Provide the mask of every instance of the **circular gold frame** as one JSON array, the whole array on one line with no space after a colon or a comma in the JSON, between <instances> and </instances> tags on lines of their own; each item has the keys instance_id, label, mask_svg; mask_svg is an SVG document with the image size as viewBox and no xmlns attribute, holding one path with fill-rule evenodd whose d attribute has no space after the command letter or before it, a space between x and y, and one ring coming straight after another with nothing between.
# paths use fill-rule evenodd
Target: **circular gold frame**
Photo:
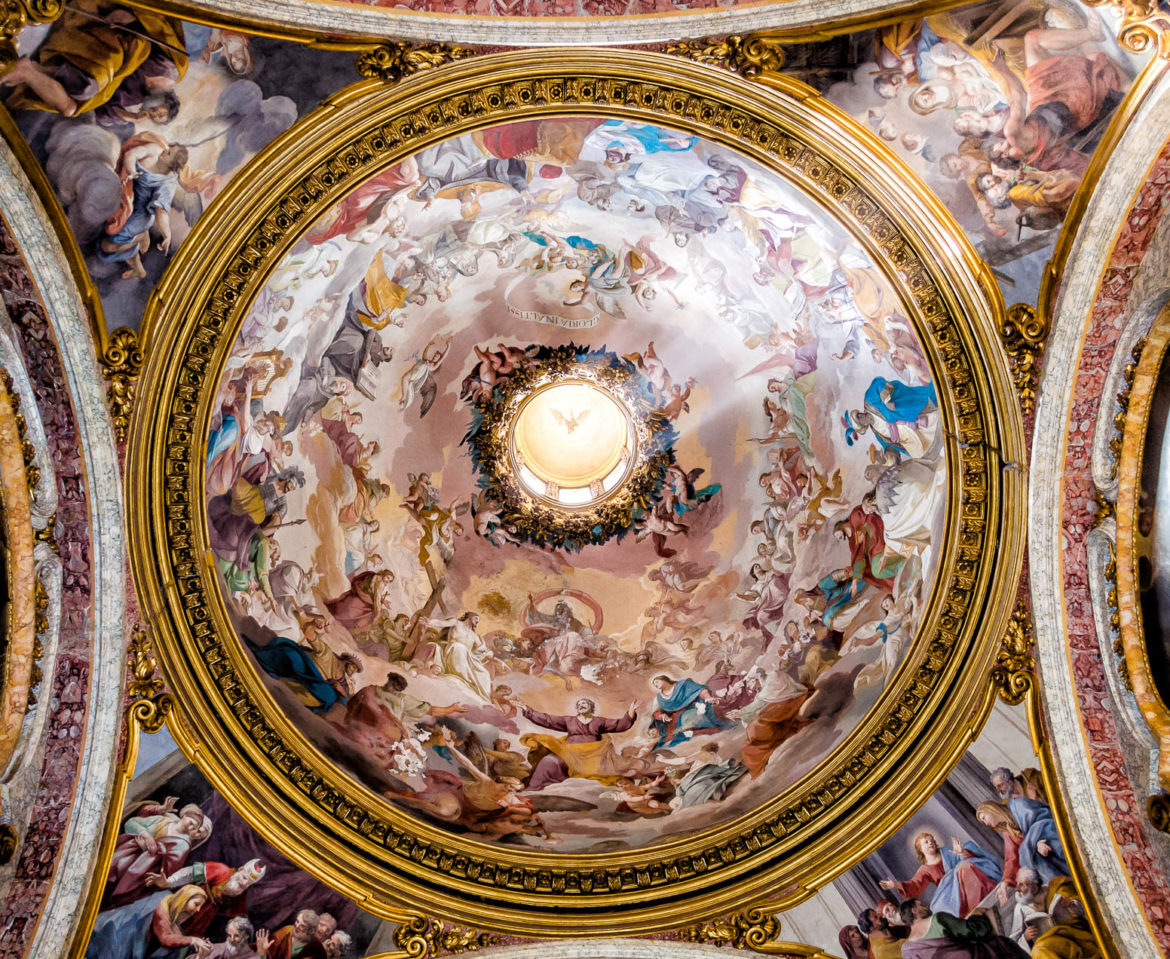
<instances>
[{"instance_id":1,"label":"circular gold frame","mask_svg":"<svg viewBox=\"0 0 1170 959\"><path fill-rule=\"evenodd\" d=\"M1004 466L1025 459L1022 423L996 337L1004 307L991 275L939 201L868 132L798 82L776 77L756 85L717 70L656 54L580 48L490 55L430 71L392 88L371 80L345 89L282 136L236 177L192 232L146 308L146 356L126 466L133 568L143 610L156 629L159 660L177 700L183 740L209 779L257 830L308 870L374 912L393 917L410 907L456 921L524 936L636 935L675 927L765 899L795 902L872 850L934 789L974 738L991 698L988 674L1010 613L1022 559L1024 483L1020 472ZM843 222L890 281L921 338L935 379L947 439L948 513L932 595L907 660L866 718L808 777L754 811L702 834L628 852L573 856L488 844L440 830L393 807L331 765L276 707L231 629L208 555L202 468L216 383L248 307L269 273L320 213L359 183L426 145L503 120L587 113L657 122L722 143L778 171Z\"/></svg>"}]
</instances>

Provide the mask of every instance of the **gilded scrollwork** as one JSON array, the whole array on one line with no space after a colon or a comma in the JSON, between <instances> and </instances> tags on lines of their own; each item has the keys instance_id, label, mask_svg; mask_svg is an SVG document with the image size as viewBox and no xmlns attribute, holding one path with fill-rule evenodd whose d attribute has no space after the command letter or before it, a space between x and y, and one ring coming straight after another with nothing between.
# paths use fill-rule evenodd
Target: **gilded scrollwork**
<instances>
[{"instance_id":1,"label":"gilded scrollwork","mask_svg":"<svg viewBox=\"0 0 1170 959\"><path fill-rule=\"evenodd\" d=\"M0 0L0 75L6 74L15 66L18 56L16 40L20 32L28 25L49 22L58 18L64 9L64 0Z\"/></svg>"},{"instance_id":2,"label":"gilded scrollwork","mask_svg":"<svg viewBox=\"0 0 1170 959\"><path fill-rule=\"evenodd\" d=\"M778 938L782 926L776 916L760 908L753 908L739 913L703 922L682 931L679 936L685 941L695 942L722 947L728 946L739 949L755 948Z\"/></svg>"},{"instance_id":3,"label":"gilded scrollwork","mask_svg":"<svg viewBox=\"0 0 1170 959\"><path fill-rule=\"evenodd\" d=\"M1035 662L1032 653L1034 640L1030 612L1026 602L1022 598L1017 603L1000 646L992 672L991 677L1001 699L1012 706L1022 702L1034 683Z\"/></svg>"},{"instance_id":4,"label":"gilded scrollwork","mask_svg":"<svg viewBox=\"0 0 1170 959\"><path fill-rule=\"evenodd\" d=\"M1028 304L1018 303L1008 308L1006 318L1001 327L1000 334L1009 362L1022 412L1027 415L1034 411L1040 372L1040 364L1049 327L1049 321Z\"/></svg>"},{"instance_id":5,"label":"gilded scrollwork","mask_svg":"<svg viewBox=\"0 0 1170 959\"><path fill-rule=\"evenodd\" d=\"M678 935L684 941L716 946L747 950L769 955L808 959L830 959L829 955L814 947L780 940L781 924L776 915L765 907L753 907L738 913L703 922L681 930Z\"/></svg>"},{"instance_id":6,"label":"gilded scrollwork","mask_svg":"<svg viewBox=\"0 0 1170 959\"><path fill-rule=\"evenodd\" d=\"M484 931L456 925L422 915L415 915L394 930L394 940L396 947L410 959L456 954L490 947L499 943L499 937Z\"/></svg>"},{"instance_id":7,"label":"gilded scrollwork","mask_svg":"<svg viewBox=\"0 0 1170 959\"><path fill-rule=\"evenodd\" d=\"M173 704L172 698L165 690L165 684L158 674L158 665L154 654L152 641L147 633L141 626L136 624L133 629L127 652L130 679L127 689L131 702L129 709L131 718L149 733L159 732Z\"/></svg>"},{"instance_id":8,"label":"gilded scrollwork","mask_svg":"<svg viewBox=\"0 0 1170 959\"><path fill-rule=\"evenodd\" d=\"M780 71L784 64L784 53L779 40L764 34L750 34L681 42L668 44L666 48L667 53L707 65L730 70L750 79L765 73L775 73Z\"/></svg>"},{"instance_id":9,"label":"gilded scrollwork","mask_svg":"<svg viewBox=\"0 0 1170 959\"><path fill-rule=\"evenodd\" d=\"M1163 59L1170 59L1170 17L1164 5L1156 0L1086 0L1092 6L1109 6L1120 10L1123 17L1117 31L1118 41L1124 49L1137 54L1151 52Z\"/></svg>"},{"instance_id":10,"label":"gilded scrollwork","mask_svg":"<svg viewBox=\"0 0 1170 959\"><path fill-rule=\"evenodd\" d=\"M183 704L183 717L205 721L224 705L270 776L286 776L329 828L374 848L389 871L426 872L427 882L459 887L462 896L483 899L484 924L520 931L538 927L516 917L515 894L548 899L524 915L583 901L606 921L646 902L648 891L726 887L750 867L777 869L783 852L819 821L876 784L908 746L908 733L921 711L955 701L942 693L955 658L967 656L994 606L985 597L1009 588L999 555L1019 558L1019 546L991 508L1001 501L1001 471L986 443L988 409L979 398L977 367L929 257L887 216L884 198L827 152L784 128L761 107L745 108L742 84L735 98L713 95L714 81L702 85L675 82L664 67L643 67L629 53L630 67L591 70L564 54L500 78L485 66L482 79L470 86L466 68L450 91L415 110L383 104L361 124L350 120L328 160L298 170L279 194L251 199L257 210L201 300L159 297L158 308L176 310L168 329L183 330L168 361L180 371L163 391L148 363L150 419L158 428L130 441L135 537L150 548L136 551L136 574L165 626L158 635L181 670L168 678ZM209 603L200 535L202 499L193 465L204 456L206 425L200 418L200 398L218 376L213 359L280 251L322 211L354 185L412 149L418 138L453 134L496 117L542 106L560 111L635 108L696 132L717 131L722 139L766 155L817 194L830 198L897 273L937 364L956 441L955 545L938 588L945 597L921 641L922 651L882 711L807 791L757 817L737 834L716 836L635 866L617 862L586 866L567 856L552 864L485 853L481 846L438 836L353 795L352 788L303 754L236 668L229 632ZM170 702L155 677L148 645L133 661L138 703ZM185 247L172 270L177 285L197 266L198 249ZM139 465L156 456L162 467L151 477ZM396 53L386 53L387 77L392 80ZM671 907L685 921L690 905ZM368 60L366 76L383 74ZM156 529L165 529L166 544L159 546ZM394 892L410 895L405 879ZM242 197L246 179L232 185ZM1009 673L1023 669L1011 659Z\"/></svg>"},{"instance_id":11,"label":"gilded scrollwork","mask_svg":"<svg viewBox=\"0 0 1170 959\"><path fill-rule=\"evenodd\" d=\"M359 56L356 67L360 76L369 79L376 79L389 83L395 83L417 72L436 68L455 61L475 55L476 51L470 48L446 43L419 43L407 41L397 41L378 46L364 52Z\"/></svg>"},{"instance_id":12,"label":"gilded scrollwork","mask_svg":"<svg viewBox=\"0 0 1170 959\"><path fill-rule=\"evenodd\" d=\"M125 441L133 407L137 380L142 368L143 356L137 332L127 327L122 327L112 331L102 355L102 369L104 377L108 380L107 396L116 437L120 444Z\"/></svg>"}]
</instances>

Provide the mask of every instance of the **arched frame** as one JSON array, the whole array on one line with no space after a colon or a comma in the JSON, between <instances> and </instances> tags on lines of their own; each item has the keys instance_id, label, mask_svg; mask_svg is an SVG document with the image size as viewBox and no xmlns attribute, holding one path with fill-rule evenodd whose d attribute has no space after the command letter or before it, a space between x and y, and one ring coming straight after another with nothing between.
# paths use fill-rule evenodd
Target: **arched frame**
<instances>
[{"instance_id":1,"label":"arched frame","mask_svg":"<svg viewBox=\"0 0 1170 959\"><path fill-rule=\"evenodd\" d=\"M234 181L194 230L151 299L144 322L147 358L127 461L134 571L144 611L155 628L159 659L176 699L185 747L216 787L268 840L295 851L298 863L372 911L393 917L411 906L460 922L522 935L620 935L669 929L759 900L797 901L871 851L935 788L974 737L991 702L988 675L1012 608L1023 550L1023 429L996 336L1005 312L993 280L943 206L871 135L800 83L778 77L756 85L714 70L653 54L574 49L491 55L427 72L391 89L372 81L348 87L270 146ZM269 273L320 213L362 181L429 144L504 120L583 113L646 120L709 138L774 169L838 217L886 275L921 338L936 382L947 440L948 513L936 584L907 663L867 717L805 780L730 824L643 850L578 856L496 847L446 833L395 809L333 768L277 710L230 629L208 556L202 473L214 385L252 299Z\"/></svg>"}]
</instances>

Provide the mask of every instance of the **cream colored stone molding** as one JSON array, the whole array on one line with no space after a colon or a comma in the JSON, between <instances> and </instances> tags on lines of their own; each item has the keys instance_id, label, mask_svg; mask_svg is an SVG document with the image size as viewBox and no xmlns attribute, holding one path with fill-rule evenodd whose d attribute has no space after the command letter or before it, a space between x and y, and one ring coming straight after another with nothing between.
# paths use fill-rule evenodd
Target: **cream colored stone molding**
<instances>
[{"instance_id":1,"label":"cream colored stone molding","mask_svg":"<svg viewBox=\"0 0 1170 959\"><path fill-rule=\"evenodd\" d=\"M879 20L895 11L904 10L912 18L921 5L899 0L777 0L734 7L715 7L707 10L626 16L570 17L465 16L411 11L402 7L370 5L340 0L179 0L147 0L139 5L234 25L265 25L284 35L290 32L334 39L396 39L453 42L465 45L534 46L576 44L629 45L769 30L818 33L829 23L855 19Z\"/></svg>"},{"instance_id":2,"label":"cream colored stone molding","mask_svg":"<svg viewBox=\"0 0 1170 959\"><path fill-rule=\"evenodd\" d=\"M738 957L759 959L759 954L744 950L673 941L663 941L622 938L601 938L537 943L523 945L498 947L474 952L475 959L598 959L602 957L606 959L734 959Z\"/></svg>"},{"instance_id":3,"label":"cream colored stone molding","mask_svg":"<svg viewBox=\"0 0 1170 959\"><path fill-rule=\"evenodd\" d=\"M1139 907L1101 802L1080 716L1066 640L1066 619L1063 601L1063 534L1061 518L1065 445L1061 442L1034 442L1029 493L1029 558L1037 650L1043 689L1042 704L1051 740L1054 763L1067 800L1077 844L1085 856L1094 890L1121 956L1144 959L1161 953ZM1164 75L1135 112L1090 200L1065 270L1061 292L1056 304L1037 409L1035 438L1066 437L1070 428L1073 392L1082 348L1101 274L1128 210L1170 128L1170 80Z\"/></svg>"},{"instance_id":4,"label":"cream colored stone molding","mask_svg":"<svg viewBox=\"0 0 1170 959\"><path fill-rule=\"evenodd\" d=\"M113 776L120 733L124 658L125 554L119 469L113 433L105 401L105 384L98 369L89 320L50 221L36 200L34 191L9 147L0 141L0 206L31 272L55 335L75 414L88 488L92 604L89 612L93 654L81 764L67 828L40 920L26 951L29 956L60 956L66 952L94 866Z\"/></svg>"}]
</instances>

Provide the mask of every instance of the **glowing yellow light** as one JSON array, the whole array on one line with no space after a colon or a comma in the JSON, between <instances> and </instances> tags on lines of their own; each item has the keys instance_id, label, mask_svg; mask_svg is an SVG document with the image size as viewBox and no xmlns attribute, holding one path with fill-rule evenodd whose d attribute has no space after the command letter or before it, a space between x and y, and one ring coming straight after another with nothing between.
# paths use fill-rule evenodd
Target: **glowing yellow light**
<instances>
[{"instance_id":1,"label":"glowing yellow light","mask_svg":"<svg viewBox=\"0 0 1170 959\"><path fill-rule=\"evenodd\" d=\"M521 481L530 491L568 506L584 506L608 494L624 477L633 452L634 435L628 410L612 394L589 382L571 381L551 385L534 393L523 401L513 423L511 441L513 460Z\"/></svg>"}]
</instances>

